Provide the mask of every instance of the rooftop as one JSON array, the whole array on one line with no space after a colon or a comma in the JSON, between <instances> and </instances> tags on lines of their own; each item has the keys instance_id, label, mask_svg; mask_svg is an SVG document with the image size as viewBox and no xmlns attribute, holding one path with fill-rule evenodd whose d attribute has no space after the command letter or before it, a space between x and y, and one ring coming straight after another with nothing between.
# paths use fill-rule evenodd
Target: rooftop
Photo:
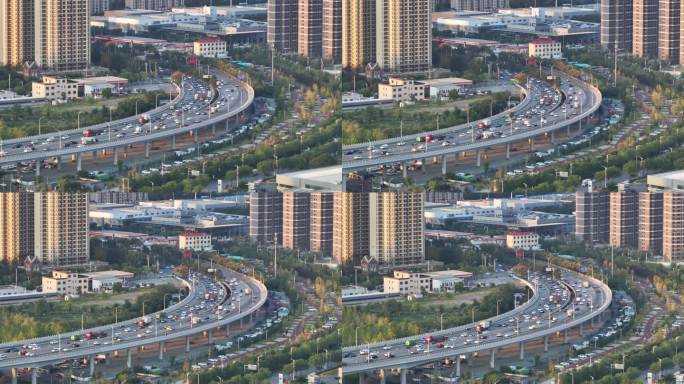
<instances>
[{"instance_id":1,"label":"rooftop","mask_svg":"<svg viewBox=\"0 0 684 384\"><path fill-rule=\"evenodd\" d=\"M332 166L328 167L318 168L308 170L304 170L280 174L276 175L276 181L279 189L307 190L320 191L340 191L342 188L342 171L340 166Z\"/></svg>"}]
</instances>

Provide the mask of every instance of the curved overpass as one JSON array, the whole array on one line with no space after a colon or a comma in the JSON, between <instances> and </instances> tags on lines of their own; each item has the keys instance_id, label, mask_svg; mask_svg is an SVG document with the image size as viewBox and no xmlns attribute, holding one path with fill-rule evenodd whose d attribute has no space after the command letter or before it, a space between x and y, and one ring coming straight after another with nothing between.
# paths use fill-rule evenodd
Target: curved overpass
<instances>
[{"instance_id":1,"label":"curved overpass","mask_svg":"<svg viewBox=\"0 0 684 384\"><path fill-rule=\"evenodd\" d=\"M492 325L488 332L488 338L484 339L471 333L476 324L470 324L442 331L378 343L344 348L342 371L343 375L358 374L378 370L397 368L401 369L402 384L406 379L406 369L445 359L456 358L457 374L460 374L460 355L478 352L490 352L490 365L494 366L495 353L499 348L512 345L519 345L521 359L524 358L524 346L526 342L536 339L543 339L545 348L548 349L548 337L575 327L581 327L603 313L610 306L612 299L612 292L608 286L599 280L567 271L563 271L563 280L567 285L564 289L568 290L569 300L563 301L559 311L546 310L535 323L520 316L523 312L527 312L524 316L534 319L532 314L539 313L544 295L548 293L550 285L543 281L538 284L526 283L531 286L537 286L538 301L529 301L527 306L506 313L488 320ZM429 335L450 335L442 348L427 346L427 349L408 348L403 344L408 340L423 340ZM591 304L577 305L575 295L588 290ZM581 287L585 280L589 284L588 288ZM378 357L370 358L373 353ZM572 314L568 313L572 307ZM393 354L388 356L382 353ZM519 322L523 323L522 329Z\"/></svg>"},{"instance_id":2,"label":"curved overpass","mask_svg":"<svg viewBox=\"0 0 684 384\"><path fill-rule=\"evenodd\" d=\"M13 374L13 381L16 380L15 368L32 368L32 381L36 380L36 368L70 359L89 357L91 374L94 370L94 356L119 351L128 351L127 366L132 366L131 351L146 345L159 344L160 360L163 356L165 343L180 338L186 338L186 352L189 351L191 336L207 332L210 343L212 338L212 331L251 316L263 306L267 299L268 292L263 282L233 271L228 271L226 282L235 277L235 284L213 283L210 277L202 275L192 275L189 281L181 281L191 290L185 299L164 311L148 314L153 321L145 329L135 326L139 318L84 330L45 337L0 344L0 352L12 350L6 357L0 360L0 369L12 368ZM73 335L83 337L87 332L100 333L100 337L89 340L76 341L69 343L69 337ZM204 295L211 291L217 293L217 299L212 304L206 301ZM159 313L166 312L168 321L164 324L156 320ZM13 350L31 351L33 355L20 356ZM202 321L194 324L190 316L197 316ZM36 349L26 348L37 345Z\"/></svg>"},{"instance_id":3,"label":"curved overpass","mask_svg":"<svg viewBox=\"0 0 684 384\"><path fill-rule=\"evenodd\" d=\"M560 75L565 86L562 96L563 102L559 105L552 105L549 112L558 115L553 119L547 116L552 121L538 128L526 129L516 133L511 130L510 135L488 139L469 141L457 138L457 142L442 145L434 144L423 150L409 152L405 149L385 156L373 155L364 151L362 156L346 157L343 161L343 169L347 171L365 170L396 163L406 165L410 162L432 158L442 157L443 163L443 169L445 173L446 156L474 150L477 154L478 166L480 158L479 154L481 150L500 145L506 146L508 158L511 143L530 141L537 136L551 134L553 139L557 130L568 128L593 114L600 107L602 100L601 92L597 88L577 79L564 75ZM491 118L433 131L429 131L365 144L357 144L344 147L345 153L359 152L367 146L373 148L384 145L395 151L397 147L402 148L410 148L407 142L417 137L429 134L434 135L446 135L469 131L474 132L476 125L481 121L490 120L492 124L501 123L509 113L518 113L531 110L534 101L540 97L539 92L548 90L543 89L529 90L523 91L527 96L520 104ZM565 103L568 99L567 89L576 89L581 89L581 95L576 95L580 110L575 116L555 113L562 106L569 108ZM501 132L508 134L508 128L502 127Z\"/></svg>"},{"instance_id":4,"label":"curved overpass","mask_svg":"<svg viewBox=\"0 0 684 384\"><path fill-rule=\"evenodd\" d=\"M175 127L154 131L146 128L144 134L119 137L113 137L102 132L101 136L109 136L96 143L76 146L63 147L61 143L54 149L54 144L44 149L24 153L8 154L0 158L0 165L15 164L25 162L37 162L36 173L40 173L40 164L43 160L73 156L77 157L77 169L81 170L81 156L86 153L92 153L103 152L108 150L113 151L114 163L118 162L119 150L128 148L129 146L141 144L145 145L145 156L149 156L150 145L152 142L172 139L175 147L175 137L192 132L197 142L197 130L210 127L214 129L216 124L223 123L245 111L252 103L254 99L254 90L250 85L237 79L229 78L223 73L212 69L212 74L231 86L230 94L223 90L218 90L218 96L212 98L209 103L205 103L194 113L198 115L202 114L200 119L191 114L182 122ZM81 132L86 129L105 130L110 127L109 122L79 129L4 141L7 146L12 144L19 145L45 138L71 134L77 134L79 140ZM121 128L134 121L137 116L111 122L112 131L121 133ZM160 124L159 118L169 106L163 106L151 112L152 120L156 120ZM189 101L192 97L181 91L182 96L178 96L172 104L178 104ZM227 102L212 114L209 109L217 106L222 98L226 98ZM152 121L144 126L151 125Z\"/></svg>"}]
</instances>

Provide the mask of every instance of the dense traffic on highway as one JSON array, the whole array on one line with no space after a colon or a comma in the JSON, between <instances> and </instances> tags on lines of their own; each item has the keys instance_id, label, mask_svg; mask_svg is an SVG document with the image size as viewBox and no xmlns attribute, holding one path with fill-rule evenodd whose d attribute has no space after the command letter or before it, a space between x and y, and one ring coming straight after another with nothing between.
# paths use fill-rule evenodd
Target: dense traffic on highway
<instances>
[{"instance_id":1,"label":"dense traffic on highway","mask_svg":"<svg viewBox=\"0 0 684 384\"><path fill-rule=\"evenodd\" d=\"M541 337L554 332L556 328L593 312L604 304L607 299L604 295L601 287L581 276L570 272L561 272L561 277L558 281L545 274L533 274L528 281L534 289L534 295L528 302L505 314L479 322L442 331L391 341L344 348L343 362L345 372L353 372L397 364L406 365L418 365L443 358L457 356L461 353L483 350Z\"/></svg>"}]
</instances>

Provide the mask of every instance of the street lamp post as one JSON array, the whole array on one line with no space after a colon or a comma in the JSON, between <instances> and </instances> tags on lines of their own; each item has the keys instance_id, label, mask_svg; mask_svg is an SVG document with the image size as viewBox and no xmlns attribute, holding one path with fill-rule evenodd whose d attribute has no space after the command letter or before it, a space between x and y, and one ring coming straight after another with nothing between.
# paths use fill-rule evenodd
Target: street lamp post
<instances>
[{"instance_id":1,"label":"street lamp post","mask_svg":"<svg viewBox=\"0 0 684 384\"><path fill-rule=\"evenodd\" d=\"M38 134L40 137L41 133L41 122L44 117L40 117L38 121Z\"/></svg>"},{"instance_id":2,"label":"street lamp post","mask_svg":"<svg viewBox=\"0 0 684 384\"><path fill-rule=\"evenodd\" d=\"M80 129L80 116L82 112L83 114L83 111L79 111L77 114L77 127L79 131Z\"/></svg>"}]
</instances>

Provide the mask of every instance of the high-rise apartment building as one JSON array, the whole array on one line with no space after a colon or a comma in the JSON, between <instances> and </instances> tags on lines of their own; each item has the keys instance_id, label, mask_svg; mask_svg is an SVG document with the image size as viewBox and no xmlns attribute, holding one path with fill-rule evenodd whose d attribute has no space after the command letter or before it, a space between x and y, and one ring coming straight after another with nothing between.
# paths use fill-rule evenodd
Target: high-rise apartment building
<instances>
[{"instance_id":1,"label":"high-rise apartment building","mask_svg":"<svg viewBox=\"0 0 684 384\"><path fill-rule=\"evenodd\" d=\"M333 211L333 259L339 263L351 263L358 264L361 259L369 255L369 219L368 194L364 193L338 192L334 194Z\"/></svg>"},{"instance_id":2,"label":"high-rise apartment building","mask_svg":"<svg viewBox=\"0 0 684 384\"><path fill-rule=\"evenodd\" d=\"M509 0L451 0L450 5L451 9L458 11L470 11L491 12L495 12L501 8L509 8Z\"/></svg>"},{"instance_id":3,"label":"high-rise apartment building","mask_svg":"<svg viewBox=\"0 0 684 384\"><path fill-rule=\"evenodd\" d=\"M169 11L175 7L180 7L184 6L184 0L125 0L125 7L129 9L144 9L148 10Z\"/></svg>"},{"instance_id":4,"label":"high-rise apartment building","mask_svg":"<svg viewBox=\"0 0 684 384\"><path fill-rule=\"evenodd\" d=\"M310 195L310 244L309 249L314 252L318 252L327 256L332 256L333 232L333 203L334 197L333 193L327 192L312 192Z\"/></svg>"},{"instance_id":5,"label":"high-rise apartment building","mask_svg":"<svg viewBox=\"0 0 684 384\"><path fill-rule=\"evenodd\" d=\"M323 4L322 29L322 52L323 58L336 64L341 62L342 58L342 0L322 0Z\"/></svg>"},{"instance_id":6,"label":"high-rise apartment building","mask_svg":"<svg viewBox=\"0 0 684 384\"><path fill-rule=\"evenodd\" d=\"M431 19L432 7L432 0L378 0L376 6L376 61L380 68L385 71L394 73L426 71L431 68L432 56L432 23Z\"/></svg>"},{"instance_id":7,"label":"high-rise apartment building","mask_svg":"<svg viewBox=\"0 0 684 384\"><path fill-rule=\"evenodd\" d=\"M7 262L21 262L28 257L33 257L34 253L34 194L26 192L10 192L6 193L0 193L0 261Z\"/></svg>"},{"instance_id":8,"label":"high-rise apartment building","mask_svg":"<svg viewBox=\"0 0 684 384\"><path fill-rule=\"evenodd\" d=\"M0 0L0 65L5 66L21 66L26 62L30 62L34 60L35 48L35 24L34 11L35 9L34 0Z\"/></svg>"},{"instance_id":9,"label":"high-rise apartment building","mask_svg":"<svg viewBox=\"0 0 684 384\"><path fill-rule=\"evenodd\" d=\"M87 193L36 192L34 196L34 255L41 263L54 266L82 265L89 261L89 230L88 197Z\"/></svg>"},{"instance_id":10,"label":"high-rise apartment building","mask_svg":"<svg viewBox=\"0 0 684 384\"><path fill-rule=\"evenodd\" d=\"M345 68L355 69L364 68L365 64L376 62L376 0L342 0L342 66Z\"/></svg>"},{"instance_id":11,"label":"high-rise apartment building","mask_svg":"<svg viewBox=\"0 0 684 384\"><path fill-rule=\"evenodd\" d=\"M423 263L425 254L424 241L424 202L422 193L396 192L369 193L369 255L371 260L376 260L380 266L398 266Z\"/></svg>"},{"instance_id":12,"label":"high-rise apartment building","mask_svg":"<svg viewBox=\"0 0 684 384\"><path fill-rule=\"evenodd\" d=\"M639 196L639 242L638 246L639 250L652 253L658 255L662 254L663 236L663 193L653 192L642 192Z\"/></svg>"},{"instance_id":13,"label":"high-rise apartment building","mask_svg":"<svg viewBox=\"0 0 684 384\"><path fill-rule=\"evenodd\" d=\"M575 224L576 237L581 240L592 243L607 243L609 239L609 196L607 192L601 191L593 191L590 189L576 192L576 226Z\"/></svg>"},{"instance_id":14,"label":"high-rise apartment building","mask_svg":"<svg viewBox=\"0 0 684 384\"><path fill-rule=\"evenodd\" d=\"M318 58L322 57L323 29L323 0L299 0L298 29L298 51L299 55L311 58Z\"/></svg>"},{"instance_id":15,"label":"high-rise apartment building","mask_svg":"<svg viewBox=\"0 0 684 384\"><path fill-rule=\"evenodd\" d=\"M656 57L658 54L658 44L659 28L658 24L659 14L659 0L633 0L633 29L632 52L635 56L642 57Z\"/></svg>"},{"instance_id":16,"label":"high-rise apartment building","mask_svg":"<svg viewBox=\"0 0 684 384\"><path fill-rule=\"evenodd\" d=\"M671 63L678 63L680 58L680 53L681 13L681 0L660 0L659 7L659 29L658 54L659 59Z\"/></svg>"},{"instance_id":17,"label":"high-rise apartment building","mask_svg":"<svg viewBox=\"0 0 684 384\"><path fill-rule=\"evenodd\" d=\"M249 224L249 236L253 241L272 244L275 243L282 244L283 206L283 197L281 193L277 192L251 192L249 198L250 213Z\"/></svg>"},{"instance_id":18,"label":"high-rise apartment building","mask_svg":"<svg viewBox=\"0 0 684 384\"><path fill-rule=\"evenodd\" d=\"M298 22L299 0L268 0L267 11L267 42L275 51L283 53L298 53Z\"/></svg>"},{"instance_id":19,"label":"high-rise apartment building","mask_svg":"<svg viewBox=\"0 0 684 384\"><path fill-rule=\"evenodd\" d=\"M110 5L111 1L109 0L89 0L90 2L90 15L101 15L105 13L103 12L110 10Z\"/></svg>"},{"instance_id":20,"label":"high-rise apartment building","mask_svg":"<svg viewBox=\"0 0 684 384\"><path fill-rule=\"evenodd\" d=\"M669 192L663 192L663 257L665 262L678 262L684 260L684 192L667 191Z\"/></svg>"},{"instance_id":21,"label":"high-rise apartment building","mask_svg":"<svg viewBox=\"0 0 684 384\"><path fill-rule=\"evenodd\" d=\"M90 64L90 50L91 44L89 18L90 20L89 0L40 0L35 2L35 63L44 69L55 71L68 71L85 69Z\"/></svg>"},{"instance_id":22,"label":"high-rise apartment building","mask_svg":"<svg viewBox=\"0 0 684 384\"><path fill-rule=\"evenodd\" d=\"M639 234L638 236L639 225L638 221L639 215L639 195L636 191L626 190L627 191L613 192L610 193L610 215L609 219L610 229L610 244L615 247L637 247Z\"/></svg>"},{"instance_id":23,"label":"high-rise apartment building","mask_svg":"<svg viewBox=\"0 0 684 384\"><path fill-rule=\"evenodd\" d=\"M310 215L310 195L306 192L283 192L282 197L282 228L283 236L282 243L283 247L295 250L309 250Z\"/></svg>"},{"instance_id":24,"label":"high-rise apartment building","mask_svg":"<svg viewBox=\"0 0 684 384\"><path fill-rule=\"evenodd\" d=\"M617 49L619 53L628 53L632 52L632 43L633 37L632 33L633 23L632 17L633 13L633 0L601 0L600 12L601 16L601 25L600 40L603 47L612 51Z\"/></svg>"}]
</instances>

